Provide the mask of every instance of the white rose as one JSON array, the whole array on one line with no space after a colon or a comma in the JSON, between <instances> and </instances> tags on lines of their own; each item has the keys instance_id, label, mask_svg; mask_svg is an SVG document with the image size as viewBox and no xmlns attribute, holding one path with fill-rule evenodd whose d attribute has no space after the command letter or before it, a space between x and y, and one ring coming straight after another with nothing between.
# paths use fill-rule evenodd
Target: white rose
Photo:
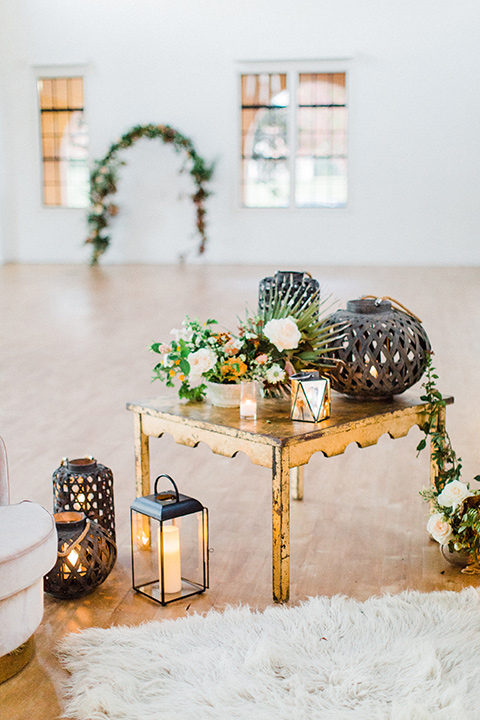
<instances>
[{"instance_id":1,"label":"white rose","mask_svg":"<svg viewBox=\"0 0 480 720\"><path fill-rule=\"evenodd\" d=\"M267 322L264 328L263 333L276 347L280 351L297 348L301 338L301 334L293 317L290 316L286 318L274 319Z\"/></svg>"},{"instance_id":2,"label":"white rose","mask_svg":"<svg viewBox=\"0 0 480 720\"><path fill-rule=\"evenodd\" d=\"M273 384L283 381L285 378L285 373L279 364L275 364L266 370L265 375L266 379L268 383Z\"/></svg>"},{"instance_id":3,"label":"white rose","mask_svg":"<svg viewBox=\"0 0 480 720\"><path fill-rule=\"evenodd\" d=\"M202 348L188 355L188 361L190 366L189 383L191 387L195 387L201 384L202 380L202 375L210 370L215 366L217 358L214 352L209 348Z\"/></svg>"},{"instance_id":4,"label":"white rose","mask_svg":"<svg viewBox=\"0 0 480 720\"><path fill-rule=\"evenodd\" d=\"M468 497L472 496L472 494L464 483L458 480L454 480L447 484L437 498L439 504L445 507L450 507L454 508L460 504Z\"/></svg>"},{"instance_id":5,"label":"white rose","mask_svg":"<svg viewBox=\"0 0 480 720\"><path fill-rule=\"evenodd\" d=\"M453 532L451 527L447 521L445 521L443 516L441 513L431 514L427 524L427 530L432 537L441 545L447 545L451 537Z\"/></svg>"}]
</instances>

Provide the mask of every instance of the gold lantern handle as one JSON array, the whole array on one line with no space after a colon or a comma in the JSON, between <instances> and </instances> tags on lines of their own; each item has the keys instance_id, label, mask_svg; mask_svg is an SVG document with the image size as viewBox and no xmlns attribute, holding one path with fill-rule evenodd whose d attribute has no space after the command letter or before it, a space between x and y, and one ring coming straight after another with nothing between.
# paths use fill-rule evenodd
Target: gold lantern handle
<instances>
[{"instance_id":1,"label":"gold lantern handle","mask_svg":"<svg viewBox=\"0 0 480 720\"><path fill-rule=\"evenodd\" d=\"M422 323L421 319L417 316L411 311L398 301L391 297L387 296L380 297L373 295L365 295L360 298L363 299L374 299L382 301L387 300L405 312L419 322Z\"/></svg>"}]
</instances>

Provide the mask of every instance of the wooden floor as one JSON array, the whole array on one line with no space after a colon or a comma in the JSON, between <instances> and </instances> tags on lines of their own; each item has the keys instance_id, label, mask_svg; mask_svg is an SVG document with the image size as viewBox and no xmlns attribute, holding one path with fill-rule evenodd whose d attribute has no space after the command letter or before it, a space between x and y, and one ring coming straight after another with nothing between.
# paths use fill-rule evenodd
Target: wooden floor
<instances>
[{"instance_id":1,"label":"wooden floor","mask_svg":"<svg viewBox=\"0 0 480 720\"><path fill-rule=\"evenodd\" d=\"M51 720L61 714L65 674L56 660L55 645L67 633L93 625L134 624L243 603L262 609L271 603L270 472L252 465L245 456L229 459L213 455L204 445L194 449L176 445L170 437L152 441L152 473L170 473L184 492L200 499L211 511L211 590L203 594L163 609L130 589L129 506L134 497L133 416L124 409L127 401L156 397L162 386L149 384L155 357L147 350L152 341L169 340L171 328L178 327L185 314L203 319L214 317L231 328L247 303L255 308L259 280L279 267L173 266L84 267L11 265L0 268L0 430L9 452L12 503L27 498L52 507L51 476L63 456L73 458L91 454L114 471L119 554L115 569L102 587L83 600L64 602L45 596L45 619L36 634L36 657L22 673L0 686L0 720ZM428 456L414 453L421 433L415 427L406 438L393 441L384 436L376 447L361 450L350 445L344 455L331 459L315 456L306 468L305 501L292 503L292 604L312 595L342 593L360 599L380 593L412 589L430 591L478 585L480 578L461 575L441 559L437 544L428 540L425 528L427 509L417 492L428 482ZM480 473L480 372L480 269L384 268L307 268L340 303L363 294L392 295L421 317L434 347L442 392L455 395L455 405L447 410L447 423L455 448L464 461L464 479Z\"/></svg>"}]
</instances>

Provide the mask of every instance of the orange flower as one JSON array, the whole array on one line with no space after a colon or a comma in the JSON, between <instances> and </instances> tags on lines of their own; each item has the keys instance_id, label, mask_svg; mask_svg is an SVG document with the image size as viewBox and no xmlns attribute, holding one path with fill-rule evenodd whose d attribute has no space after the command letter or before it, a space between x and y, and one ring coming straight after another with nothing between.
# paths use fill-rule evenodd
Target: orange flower
<instances>
[{"instance_id":1,"label":"orange flower","mask_svg":"<svg viewBox=\"0 0 480 720\"><path fill-rule=\"evenodd\" d=\"M170 369L169 372L169 374L172 378L175 374L175 370L174 369Z\"/></svg>"},{"instance_id":2,"label":"orange flower","mask_svg":"<svg viewBox=\"0 0 480 720\"><path fill-rule=\"evenodd\" d=\"M247 366L240 358L232 357L227 359L225 363L222 365L221 370L222 376L226 379L235 379L239 377L244 374L247 370Z\"/></svg>"},{"instance_id":3,"label":"orange flower","mask_svg":"<svg viewBox=\"0 0 480 720\"><path fill-rule=\"evenodd\" d=\"M179 379L182 383L185 380L185 376L182 372L179 376Z\"/></svg>"}]
</instances>

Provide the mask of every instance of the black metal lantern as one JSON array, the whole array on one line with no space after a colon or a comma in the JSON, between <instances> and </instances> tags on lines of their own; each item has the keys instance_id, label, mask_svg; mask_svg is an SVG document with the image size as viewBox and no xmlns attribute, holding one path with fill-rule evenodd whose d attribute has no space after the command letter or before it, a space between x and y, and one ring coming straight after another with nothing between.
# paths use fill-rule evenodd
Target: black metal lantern
<instances>
[{"instance_id":1,"label":"black metal lantern","mask_svg":"<svg viewBox=\"0 0 480 720\"><path fill-rule=\"evenodd\" d=\"M99 463L92 456L70 460L63 458L60 467L53 472L54 513L66 511L84 512L87 517L94 520L106 530L115 542L116 541L113 484L113 474L109 468Z\"/></svg>"},{"instance_id":2,"label":"black metal lantern","mask_svg":"<svg viewBox=\"0 0 480 720\"><path fill-rule=\"evenodd\" d=\"M64 599L71 599L81 597L91 592L106 580L114 565L116 557L116 545L107 532L94 521L88 519L83 512L63 512L54 514L58 538L58 557L55 566L44 578L44 591L57 598Z\"/></svg>"},{"instance_id":3,"label":"black metal lantern","mask_svg":"<svg viewBox=\"0 0 480 720\"><path fill-rule=\"evenodd\" d=\"M258 312L262 318L270 306L278 301L285 302L289 305L298 309L302 309L309 305L311 302L315 302L319 309L320 288L318 281L305 272L283 271L279 271L272 277L266 277L259 284Z\"/></svg>"},{"instance_id":4,"label":"black metal lantern","mask_svg":"<svg viewBox=\"0 0 480 720\"><path fill-rule=\"evenodd\" d=\"M199 501L193 498L180 494L174 480L169 476L164 474L156 477L153 494L143 497L138 497L131 506L132 554L132 583L134 590L163 605L205 591L208 587L209 577L208 526L208 512ZM166 478L172 483L174 490L158 491L158 483L161 478Z\"/></svg>"},{"instance_id":5,"label":"black metal lantern","mask_svg":"<svg viewBox=\"0 0 480 720\"><path fill-rule=\"evenodd\" d=\"M338 310L329 317L328 322L345 324L345 330L338 348L326 354L325 358L333 358L337 365L334 371L329 372L333 389L349 395L361 398L385 398L402 393L418 381L423 374L431 348L429 340L420 320L406 309L393 308L391 299L367 297L349 301L346 310Z\"/></svg>"}]
</instances>

